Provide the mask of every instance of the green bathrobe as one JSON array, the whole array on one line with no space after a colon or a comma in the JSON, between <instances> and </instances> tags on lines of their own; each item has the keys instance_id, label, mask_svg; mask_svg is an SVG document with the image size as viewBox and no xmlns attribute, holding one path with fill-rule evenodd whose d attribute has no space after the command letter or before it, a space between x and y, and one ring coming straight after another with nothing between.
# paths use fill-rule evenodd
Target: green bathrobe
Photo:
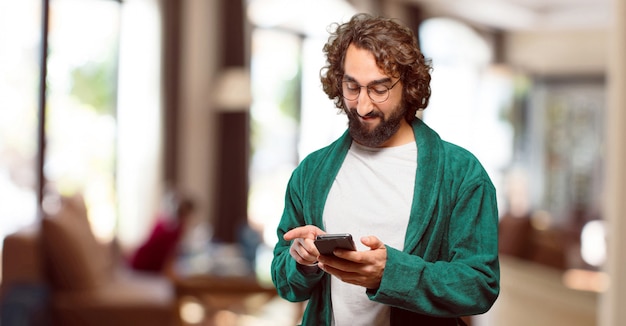
<instances>
[{"instance_id":1,"label":"green bathrobe","mask_svg":"<svg viewBox=\"0 0 626 326\"><path fill-rule=\"evenodd\" d=\"M387 246L387 261L380 287L373 290L362 289L371 300L391 306L391 325L398 325L456 325L456 317L484 313L493 305L499 293L499 267L497 246L498 216L494 186L478 160L468 151L444 141L419 118L412 123L418 150L418 163L411 214L406 233L403 251ZM332 318L330 287L330 275L320 271L309 273L303 270L289 254L290 242L283 240L284 233L298 226L313 225L323 229L322 217L327 196L352 142L348 132L328 146L311 154L295 169L287 186L284 211L277 232L279 240L275 247L271 271L274 284L280 296L292 302L309 300L303 319L303 325L330 325Z\"/></svg>"}]
</instances>

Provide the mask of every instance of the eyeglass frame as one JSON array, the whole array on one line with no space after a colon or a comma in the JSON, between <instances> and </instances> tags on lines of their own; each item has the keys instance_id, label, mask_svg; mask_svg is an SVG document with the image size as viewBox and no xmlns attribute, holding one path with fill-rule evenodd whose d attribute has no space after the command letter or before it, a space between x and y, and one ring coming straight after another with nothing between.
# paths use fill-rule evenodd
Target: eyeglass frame
<instances>
[{"instance_id":1,"label":"eyeglass frame","mask_svg":"<svg viewBox=\"0 0 626 326\"><path fill-rule=\"evenodd\" d=\"M366 85L361 85L352 78L342 79L340 90L341 96L345 99L349 101L354 101L358 99L361 92L361 88L365 87L367 91L367 94L371 101L375 103L382 103L386 102L389 98L390 92L393 87L398 84L401 78L397 80L390 86L382 85L382 84L390 81L390 78L386 78L378 80L374 80ZM380 101L374 100L371 95L372 88L369 88L375 85L379 85L388 88L386 92L387 96L384 100ZM355 83L359 90L355 98L352 99L348 98L344 95L343 86L344 83Z\"/></svg>"}]
</instances>

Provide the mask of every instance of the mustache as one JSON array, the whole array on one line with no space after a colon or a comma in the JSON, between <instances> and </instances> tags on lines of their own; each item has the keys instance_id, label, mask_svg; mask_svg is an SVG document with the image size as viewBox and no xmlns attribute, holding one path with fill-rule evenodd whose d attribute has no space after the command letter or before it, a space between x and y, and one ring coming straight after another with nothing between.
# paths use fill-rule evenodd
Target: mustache
<instances>
[{"instance_id":1,"label":"mustache","mask_svg":"<svg viewBox=\"0 0 626 326\"><path fill-rule=\"evenodd\" d=\"M346 110L348 115L353 117L370 118L378 117L382 118L383 117L382 113L375 110L373 110L369 112L365 115L360 115L357 110L356 108L349 108Z\"/></svg>"}]
</instances>

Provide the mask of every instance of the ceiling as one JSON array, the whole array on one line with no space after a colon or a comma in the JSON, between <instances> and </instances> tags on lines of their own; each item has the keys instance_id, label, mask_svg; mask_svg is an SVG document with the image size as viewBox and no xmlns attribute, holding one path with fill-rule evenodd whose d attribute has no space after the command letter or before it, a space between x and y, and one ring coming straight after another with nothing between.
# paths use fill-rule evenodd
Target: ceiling
<instances>
[{"instance_id":1,"label":"ceiling","mask_svg":"<svg viewBox=\"0 0 626 326\"><path fill-rule=\"evenodd\" d=\"M571 30L607 28L611 18L611 12L612 0L405 0L419 4L425 8L428 13L437 15L442 14L454 16L482 26L510 31L521 30L543 30L566 29Z\"/></svg>"},{"instance_id":2,"label":"ceiling","mask_svg":"<svg viewBox=\"0 0 626 326\"><path fill-rule=\"evenodd\" d=\"M591 30L608 28L611 17L612 1L623 1L621 0L385 0L389 2L417 3L429 16L445 16L458 18L474 25L507 31ZM329 22L338 22L347 20L356 10L350 3L357 5L371 3L371 0L248 0L248 16L255 25L263 27L278 27L304 34L326 37Z\"/></svg>"}]
</instances>

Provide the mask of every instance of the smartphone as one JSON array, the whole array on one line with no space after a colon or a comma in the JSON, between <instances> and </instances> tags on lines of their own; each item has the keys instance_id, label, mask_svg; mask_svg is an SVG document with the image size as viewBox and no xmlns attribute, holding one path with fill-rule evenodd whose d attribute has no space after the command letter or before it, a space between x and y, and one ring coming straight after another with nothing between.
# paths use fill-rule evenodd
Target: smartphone
<instances>
[{"instance_id":1,"label":"smartphone","mask_svg":"<svg viewBox=\"0 0 626 326\"><path fill-rule=\"evenodd\" d=\"M356 250L356 248L351 234L345 233L341 234L328 234L318 235L314 242L320 254L325 255L333 255L333 250L337 249Z\"/></svg>"}]
</instances>

